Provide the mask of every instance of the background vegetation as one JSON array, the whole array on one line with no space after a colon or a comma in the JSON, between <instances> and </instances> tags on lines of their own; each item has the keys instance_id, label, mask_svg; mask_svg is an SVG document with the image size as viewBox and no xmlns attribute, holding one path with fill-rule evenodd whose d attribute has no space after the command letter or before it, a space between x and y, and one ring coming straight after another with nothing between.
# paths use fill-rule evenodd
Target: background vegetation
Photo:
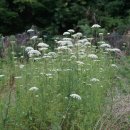
<instances>
[{"instance_id":1,"label":"background vegetation","mask_svg":"<svg viewBox=\"0 0 130 130\"><path fill-rule=\"evenodd\" d=\"M22 32L27 29L31 27L31 25L35 25L44 30L44 33L48 32L48 31L53 34L56 33L61 33L66 30L70 28L74 28L78 30L79 29L79 25L91 25L95 23L98 23L104 27L110 30L111 30L116 27L117 28L122 31L123 29L124 31L126 27L128 28L130 21L130 4L129 0L112 0L114 1L106 0L75 0L55 0L57 1L51 0L1 0L0 3L0 33L5 34L3 35L14 34L20 32Z\"/></svg>"}]
</instances>

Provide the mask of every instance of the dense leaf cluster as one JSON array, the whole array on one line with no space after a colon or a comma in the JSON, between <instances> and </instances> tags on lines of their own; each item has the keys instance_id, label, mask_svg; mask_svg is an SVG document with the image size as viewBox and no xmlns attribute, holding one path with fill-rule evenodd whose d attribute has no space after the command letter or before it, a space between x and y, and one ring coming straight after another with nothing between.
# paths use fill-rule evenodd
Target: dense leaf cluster
<instances>
[{"instance_id":1,"label":"dense leaf cluster","mask_svg":"<svg viewBox=\"0 0 130 130\"><path fill-rule=\"evenodd\" d=\"M122 28L130 24L130 4L129 0L104 0L72 0L0 0L0 33L7 35L8 34L14 34L18 32L21 32L31 27L31 25L35 25L41 28L45 31L49 31L52 33L59 33L71 28L79 29L75 27L77 27L79 23L83 23L80 21L84 21L84 24L91 25L95 23L98 23L110 29L120 26Z\"/></svg>"}]
</instances>

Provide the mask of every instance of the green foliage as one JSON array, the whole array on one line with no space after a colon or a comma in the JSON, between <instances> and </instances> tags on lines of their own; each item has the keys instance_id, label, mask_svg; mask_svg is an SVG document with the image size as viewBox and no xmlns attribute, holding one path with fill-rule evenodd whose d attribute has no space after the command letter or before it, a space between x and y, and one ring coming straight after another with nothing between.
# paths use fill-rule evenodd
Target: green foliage
<instances>
[{"instance_id":1,"label":"green foliage","mask_svg":"<svg viewBox=\"0 0 130 130\"><path fill-rule=\"evenodd\" d=\"M87 25L91 25L95 23L100 23L103 27L106 26L108 30L108 28L119 27L117 26L125 25L126 22L130 22L129 15L129 3L125 0L115 0L111 1L105 0L107 1L99 0L96 1L92 0L88 0L87 2L84 0L76 0L78 1L69 0L65 1L59 0L53 1L55 0L8 0L10 1L5 0L1 0L0 3L0 32L4 34L12 34L23 31L28 28L33 24L45 30L49 30L52 33L62 33L67 29L76 27L77 25L79 26L78 22L85 19L88 21L83 25L81 24L82 28L82 30L84 25L87 29ZM15 24L15 29L13 28L14 26Z\"/></svg>"},{"instance_id":2,"label":"green foliage","mask_svg":"<svg viewBox=\"0 0 130 130\"><path fill-rule=\"evenodd\" d=\"M12 2L16 3L19 2L23 3L28 2L32 3L33 2L37 2L37 0L15 0Z\"/></svg>"},{"instance_id":3,"label":"green foliage","mask_svg":"<svg viewBox=\"0 0 130 130\"><path fill-rule=\"evenodd\" d=\"M105 110L105 114L109 113L109 109L106 113L105 107L106 103L105 102L108 91L112 89L113 78L116 74L118 70L116 67L112 67L111 64L115 62L111 56L111 54L104 53L102 49L97 53L95 50L95 46L78 44L78 46L76 45L77 41L73 44L73 47L66 49L61 49L55 48L56 51L51 53L55 53L54 57L47 57L49 56L47 52L44 52L41 56L36 58L32 57L30 58L28 63L24 62L20 63L14 56L15 44L14 40L15 40L14 36L10 37L11 44L9 50L8 58L7 63L1 63L0 70L1 78L0 76L0 88L5 95L0 95L2 97L0 101L0 115L2 115L0 119L0 129L3 130L9 129L10 130L18 130L22 129L33 130L45 130L49 129L56 130L92 130L96 126L96 122L98 123ZM87 56L90 54L95 54L96 58ZM113 97L109 96L110 100L111 101ZM6 87L1 87L2 86L7 85Z\"/></svg>"},{"instance_id":4,"label":"green foliage","mask_svg":"<svg viewBox=\"0 0 130 130\"><path fill-rule=\"evenodd\" d=\"M90 26L89 27L87 19L83 19L83 20L78 21L78 25L77 25L83 33L84 34L87 36L91 36L92 34L92 30Z\"/></svg>"}]
</instances>

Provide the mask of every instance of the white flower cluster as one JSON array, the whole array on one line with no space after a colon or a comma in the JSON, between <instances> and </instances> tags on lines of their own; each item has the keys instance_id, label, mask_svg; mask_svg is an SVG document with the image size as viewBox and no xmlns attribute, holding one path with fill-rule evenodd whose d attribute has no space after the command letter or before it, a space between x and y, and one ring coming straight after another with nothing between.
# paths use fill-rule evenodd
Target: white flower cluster
<instances>
[{"instance_id":1,"label":"white flower cluster","mask_svg":"<svg viewBox=\"0 0 130 130\"><path fill-rule=\"evenodd\" d=\"M91 45L91 43L87 40L89 39L86 38L78 40L76 44L74 45L77 46L82 46L82 47Z\"/></svg>"},{"instance_id":2,"label":"white flower cluster","mask_svg":"<svg viewBox=\"0 0 130 130\"><path fill-rule=\"evenodd\" d=\"M120 52L122 51L120 49L116 48L107 48L106 51L113 52L121 53Z\"/></svg>"},{"instance_id":3,"label":"white flower cluster","mask_svg":"<svg viewBox=\"0 0 130 130\"><path fill-rule=\"evenodd\" d=\"M84 35L80 32L76 33L71 36L75 39L78 39L82 37Z\"/></svg>"},{"instance_id":4,"label":"white flower cluster","mask_svg":"<svg viewBox=\"0 0 130 130\"><path fill-rule=\"evenodd\" d=\"M89 81L95 82L99 82L100 80L96 78L93 78Z\"/></svg>"},{"instance_id":5,"label":"white flower cluster","mask_svg":"<svg viewBox=\"0 0 130 130\"><path fill-rule=\"evenodd\" d=\"M86 46L90 46L91 44L91 42L85 42L84 45Z\"/></svg>"},{"instance_id":6,"label":"white flower cluster","mask_svg":"<svg viewBox=\"0 0 130 130\"><path fill-rule=\"evenodd\" d=\"M70 94L70 98L71 97L74 99L81 100L81 96L77 94Z\"/></svg>"},{"instance_id":7,"label":"white flower cluster","mask_svg":"<svg viewBox=\"0 0 130 130\"><path fill-rule=\"evenodd\" d=\"M117 68L119 67L115 64L111 64L111 67L116 68Z\"/></svg>"},{"instance_id":8,"label":"white flower cluster","mask_svg":"<svg viewBox=\"0 0 130 130\"><path fill-rule=\"evenodd\" d=\"M34 32L34 30L32 29L30 29L26 31L29 32L27 33Z\"/></svg>"},{"instance_id":9,"label":"white flower cluster","mask_svg":"<svg viewBox=\"0 0 130 130\"><path fill-rule=\"evenodd\" d=\"M30 50L28 53L29 57L35 57L36 55L36 57L41 55L41 53L37 50Z\"/></svg>"},{"instance_id":10,"label":"white flower cluster","mask_svg":"<svg viewBox=\"0 0 130 130\"><path fill-rule=\"evenodd\" d=\"M73 47L73 44L71 40L65 39L62 41L58 41L57 43L61 46Z\"/></svg>"},{"instance_id":11,"label":"white flower cluster","mask_svg":"<svg viewBox=\"0 0 130 130\"><path fill-rule=\"evenodd\" d=\"M98 28L102 27L98 24L94 24L94 26L93 24L91 28Z\"/></svg>"},{"instance_id":12,"label":"white flower cluster","mask_svg":"<svg viewBox=\"0 0 130 130\"><path fill-rule=\"evenodd\" d=\"M59 46L57 49L59 53L68 52L66 53L71 53L72 51L69 47L65 46Z\"/></svg>"},{"instance_id":13,"label":"white flower cluster","mask_svg":"<svg viewBox=\"0 0 130 130\"><path fill-rule=\"evenodd\" d=\"M72 38L63 38L63 41L72 41Z\"/></svg>"},{"instance_id":14,"label":"white flower cluster","mask_svg":"<svg viewBox=\"0 0 130 130\"><path fill-rule=\"evenodd\" d=\"M30 57L35 57L36 55L36 57L41 55L41 53L37 50L35 50L31 47L27 47L26 46L25 51L28 55Z\"/></svg>"},{"instance_id":15,"label":"white flower cluster","mask_svg":"<svg viewBox=\"0 0 130 130\"><path fill-rule=\"evenodd\" d=\"M38 43L37 47L38 46L39 47L43 47L48 48L50 46L48 44L42 42Z\"/></svg>"},{"instance_id":16,"label":"white flower cluster","mask_svg":"<svg viewBox=\"0 0 130 130\"><path fill-rule=\"evenodd\" d=\"M37 44L39 45L37 45L38 47L39 52L40 51L47 50L49 46L48 44L41 42Z\"/></svg>"},{"instance_id":17,"label":"white flower cluster","mask_svg":"<svg viewBox=\"0 0 130 130\"><path fill-rule=\"evenodd\" d=\"M17 76L13 78L17 79L21 79L23 77L21 76Z\"/></svg>"},{"instance_id":18,"label":"white flower cluster","mask_svg":"<svg viewBox=\"0 0 130 130\"><path fill-rule=\"evenodd\" d=\"M56 58L57 56L58 55L54 52L48 52L50 53L46 54L52 58Z\"/></svg>"},{"instance_id":19,"label":"white flower cluster","mask_svg":"<svg viewBox=\"0 0 130 130\"><path fill-rule=\"evenodd\" d=\"M88 39L86 38L82 39L81 39L76 42L83 43L88 42Z\"/></svg>"},{"instance_id":20,"label":"white flower cluster","mask_svg":"<svg viewBox=\"0 0 130 130\"><path fill-rule=\"evenodd\" d=\"M100 47L101 48L110 48L111 46L111 45L104 43L105 44L101 44Z\"/></svg>"},{"instance_id":21,"label":"white flower cluster","mask_svg":"<svg viewBox=\"0 0 130 130\"><path fill-rule=\"evenodd\" d=\"M83 65L85 64L81 61L77 61L75 62L79 65Z\"/></svg>"},{"instance_id":22,"label":"white flower cluster","mask_svg":"<svg viewBox=\"0 0 130 130\"><path fill-rule=\"evenodd\" d=\"M98 56L94 54L89 54L88 57L92 59L98 59Z\"/></svg>"},{"instance_id":23,"label":"white flower cluster","mask_svg":"<svg viewBox=\"0 0 130 130\"><path fill-rule=\"evenodd\" d=\"M27 53L32 50L35 50L31 47L26 47L25 49L25 53L26 51Z\"/></svg>"},{"instance_id":24,"label":"white flower cluster","mask_svg":"<svg viewBox=\"0 0 130 130\"><path fill-rule=\"evenodd\" d=\"M24 68L25 65L22 64L20 65L19 66L20 69Z\"/></svg>"},{"instance_id":25,"label":"white flower cluster","mask_svg":"<svg viewBox=\"0 0 130 130\"><path fill-rule=\"evenodd\" d=\"M70 35L70 33L68 32L64 32L63 35L65 36L66 35Z\"/></svg>"},{"instance_id":26,"label":"white flower cluster","mask_svg":"<svg viewBox=\"0 0 130 130\"><path fill-rule=\"evenodd\" d=\"M72 33L76 32L72 29L69 29L68 32Z\"/></svg>"},{"instance_id":27,"label":"white flower cluster","mask_svg":"<svg viewBox=\"0 0 130 130\"><path fill-rule=\"evenodd\" d=\"M4 77L6 75L0 75L0 78Z\"/></svg>"},{"instance_id":28,"label":"white flower cluster","mask_svg":"<svg viewBox=\"0 0 130 130\"><path fill-rule=\"evenodd\" d=\"M69 30L63 33L63 36L67 36L75 32L73 29L69 29Z\"/></svg>"},{"instance_id":29,"label":"white flower cluster","mask_svg":"<svg viewBox=\"0 0 130 130\"><path fill-rule=\"evenodd\" d=\"M38 36L34 36L29 39L34 40L38 38Z\"/></svg>"},{"instance_id":30,"label":"white flower cluster","mask_svg":"<svg viewBox=\"0 0 130 130\"><path fill-rule=\"evenodd\" d=\"M106 44L106 42L104 41L99 41L98 43L99 45Z\"/></svg>"},{"instance_id":31,"label":"white flower cluster","mask_svg":"<svg viewBox=\"0 0 130 130\"><path fill-rule=\"evenodd\" d=\"M36 87L32 87L28 90L31 91L36 91L40 89Z\"/></svg>"}]
</instances>

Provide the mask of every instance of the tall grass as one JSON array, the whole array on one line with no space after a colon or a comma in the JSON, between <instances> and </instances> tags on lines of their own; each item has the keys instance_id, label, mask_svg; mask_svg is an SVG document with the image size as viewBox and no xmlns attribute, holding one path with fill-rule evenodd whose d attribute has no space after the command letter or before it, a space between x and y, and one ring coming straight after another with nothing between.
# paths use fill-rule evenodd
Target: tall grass
<instances>
[{"instance_id":1,"label":"tall grass","mask_svg":"<svg viewBox=\"0 0 130 130\"><path fill-rule=\"evenodd\" d=\"M83 44L76 45L78 39L74 44L74 46L70 48L60 50L56 50L54 55L50 56L48 52L44 52L40 59L30 58L28 63L25 62L21 63L13 57L12 53L9 53L8 61L0 63L0 74L5 76L0 76L0 87L1 91L0 106L0 129L3 130L68 130L92 130L95 128L96 124L103 115L106 109L106 98L108 95L108 91L112 91L112 84L113 78L117 72L118 68L110 65L115 63L115 61L109 53L101 49L97 52L94 45L81 45ZM99 57L95 59L87 56L90 54L95 54ZM77 97L71 96L73 93ZM76 98L79 96L81 98ZM110 95L111 97L114 95Z\"/></svg>"}]
</instances>

